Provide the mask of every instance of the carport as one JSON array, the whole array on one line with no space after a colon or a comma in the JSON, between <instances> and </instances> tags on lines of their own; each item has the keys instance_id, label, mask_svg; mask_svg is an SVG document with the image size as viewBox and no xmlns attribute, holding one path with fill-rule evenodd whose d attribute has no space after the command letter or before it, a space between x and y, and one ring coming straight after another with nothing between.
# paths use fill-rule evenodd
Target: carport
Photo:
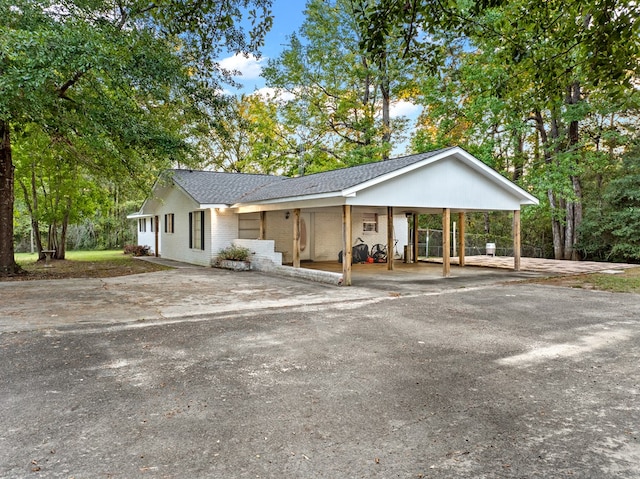
<instances>
[{"instance_id":1,"label":"carport","mask_svg":"<svg viewBox=\"0 0 640 479\"><path fill-rule=\"evenodd\" d=\"M447 278L451 272L450 233L452 216L456 217L459 225L458 244L458 264L464 267L464 235L465 215L470 212L511 211L513 216L513 228L514 270L520 271L520 212L522 205L538 205L537 198L510 181L461 148L453 147L428 153L419 154L296 178L271 184L243 196L233 207L239 214L260 212L260 239L268 239L270 235L265 214L275 211L292 211L293 220L291 235L292 263L294 268L301 268L301 216L306 211L328 209L341 212L342 246L344 257L342 264L343 285L352 285L352 247L354 240L352 214L354 208L368 207L386 210L387 251L392 253L394 245L392 222L394 215L402 214L413 219L414 224L418 224L420 214L439 214L442 218L443 242L442 275ZM417 257L417 228L413 228L413 258ZM387 261L387 269L392 270L395 262Z\"/></svg>"}]
</instances>

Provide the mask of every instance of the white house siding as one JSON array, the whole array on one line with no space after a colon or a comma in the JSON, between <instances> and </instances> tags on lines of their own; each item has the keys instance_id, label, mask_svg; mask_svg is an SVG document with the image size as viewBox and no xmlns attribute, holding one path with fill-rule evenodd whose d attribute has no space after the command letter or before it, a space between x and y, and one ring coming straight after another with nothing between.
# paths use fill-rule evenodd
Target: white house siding
<instances>
[{"instance_id":1,"label":"white house siding","mask_svg":"<svg viewBox=\"0 0 640 479\"><path fill-rule=\"evenodd\" d=\"M520 210L520 199L505 188L498 188L495 182L454 158L449 158L409 173L412 181L408 181L406 175L396 177L385 182L357 192L356 196L348 200L351 205L378 205L383 206L391 203L409 208L420 208L427 204L435 210L445 207L470 211L476 210L485 211L510 210Z\"/></svg>"},{"instance_id":2,"label":"white house siding","mask_svg":"<svg viewBox=\"0 0 640 479\"><path fill-rule=\"evenodd\" d=\"M215 258L220 250L232 245L234 240L238 238L238 234L239 216L235 213L227 209L220 210L216 209L212 209L210 219L210 239L209 244L212 246L210 250L212 253L208 260L207 265L211 264L211 260Z\"/></svg>"},{"instance_id":3,"label":"white house siding","mask_svg":"<svg viewBox=\"0 0 640 479\"><path fill-rule=\"evenodd\" d=\"M266 239L275 240L275 251L282 253L283 259L283 263L291 263L292 259L293 235L292 231L293 225L293 211L288 211L289 216L286 220L287 211L272 211L266 213Z\"/></svg>"},{"instance_id":4,"label":"white house siding","mask_svg":"<svg viewBox=\"0 0 640 479\"><path fill-rule=\"evenodd\" d=\"M409 244L408 220L405 214L400 215L394 215L394 238L397 242L393 249L390 253L395 256L396 250L401 258L404 254L404 247Z\"/></svg>"},{"instance_id":5,"label":"white house siding","mask_svg":"<svg viewBox=\"0 0 640 479\"><path fill-rule=\"evenodd\" d=\"M152 230L152 217L145 217L143 218L138 218L136 221L138 245L145 246L149 246L152 253L155 253L155 234ZM146 224L146 231L140 232L140 221L144 220Z\"/></svg>"},{"instance_id":6,"label":"white house siding","mask_svg":"<svg viewBox=\"0 0 640 479\"><path fill-rule=\"evenodd\" d=\"M313 260L318 261L336 261L338 258L338 254L342 247L342 208L332 208L314 214L314 223L315 239L314 250L315 254Z\"/></svg>"},{"instance_id":7,"label":"white house siding","mask_svg":"<svg viewBox=\"0 0 640 479\"><path fill-rule=\"evenodd\" d=\"M211 239L210 235L205 234L205 250L189 248L189 213L198 210L198 205L177 187L169 187L164 190L163 202L155 202L156 208L152 213L158 215L160 231L160 253L163 258L201 265L209 265L211 256ZM165 214L174 214L174 233L165 233ZM205 232L211 223L210 214L205 210Z\"/></svg>"}]
</instances>

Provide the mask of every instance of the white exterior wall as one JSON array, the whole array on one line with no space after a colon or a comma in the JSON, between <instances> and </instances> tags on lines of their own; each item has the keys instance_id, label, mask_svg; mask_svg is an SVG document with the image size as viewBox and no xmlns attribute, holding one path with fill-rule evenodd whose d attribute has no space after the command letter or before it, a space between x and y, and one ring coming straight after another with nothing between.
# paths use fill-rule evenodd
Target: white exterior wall
<instances>
[{"instance_id":1,"label":"white exterior wall","mask_svg":"<svg viewBox=\"0 0 640 479\"><path fill-rule=\"evenodd\" d=\"M152 225L153 217L137 218L136 220L137 236L137 244L143 246L149 246L151 252L155 254L155 233L152 229ZM143 219L146 223L146 231L141 233L139 221Z\"/></svg>"},{"instance_id":2,"label":"white exterior wall","mask_svg":"<svg viewBox=\"0 0 640 479\"><path fill-rule=\"evenodd\" d=\"M408 208L423 208L427 205L436 210L446 207L468 211L491 211L506 210L511 211L520 209L520 198L506 189L496 187L495 181L478 173L467 165L452 157L441 161L370 187L357 192L356 196L348 199L350 205L375 205L382 206L390 204Z\"/></svg>"},{"instance_id":3,"label":"white exterior wall","mask_svg":"<svg viewBox=\"0 0 640 479\"><path fill-rule=\"evenodd\" d=\"M337 261L339 252L342 248L342 208L330 208L320 212L316 212L313 216L314 220L315 242L314 248L315 254L312 259L316 261Z\"/></svg>"},{"instance_id":4,"label":"white exterior wall","mask_svg":"<svg viewBox=\"0 0 640 479\"><path fill-rule=\"evenodd\" d=\"M211 261L215 261L219 250L223 249L233 244L233 242L238 236L238 230L239 218L237 214L227 210L221 210L211 209L211 216L210 227L208 230L210 234L211 255L207 264L211 264Z\"/></svg>"},{"instance_id":5,"label":"white exterior wall","mask_svg":"<svg viewBox=\"0 0 640 479\"><path fill-rule=\"evenodd\" d=\"M409 244L408 218L403 214L401 215L394 215L394 238L397 242L394 247L394 251L390 251L389 257L394 257L396 250L399 255L399 259L403 259L404 251L404 247Z\"/></svg>"},{"instance_id":6,"label":"white exterior wall","mask_svg":"<svg viewBox=\"0 0 640 479\"><path fill-rule=\"evenodd\" d=\"M314 232L308 240L313 243L308 245L313 253L310 259L314 261L337 261L339 253L342 249L342 207L337 207L314 211L310 213L310 219L313 224L307 226L308 232ZM354 244L357 238L361 238L370 248L375 244L387 244L387 223L386 208L371 208L359 207L352 210L352 233ZM274 241L276 251L282 253L282 263L293 263L293 212L291 209L287 220L285 211L266 212L266 238ZM403 215L394 215L394 238L398 239L398 250L401 255L408 238L407 227L407 218ZM363 226L364 214L378 213L378 232L363 232ZM306 214L304 208L301 214Z\"/></svg>"},{"instance_id":7,"label":"white exterior wall","mask_svg":"<svg viewBox=\"0 0 640 479\"><path fill-rule=\"evenodd\" d=\"M160 241L160 254L163 258L195 264L204 265L209 265L211 256L211 234L205 234L205 250L189 248L189 212L197 211L198 205L178 188L174 186L165 188L162 192L163 201L154 202L157 209L144 213L157 214L159 219ZM165 214L174 214L174 233L164 233ZM208 209L205 213L205 233L212 222Z\"/></svg>"},{"instance_id":8,"label":"white exterior wall","mask_svg":"<svg viewBox=\"0 0 640 479\"><path fill-rule=\"evenodd\" d=\"M275 251L282 253L282 259L283 263L291 263L293 260L293 210L290 210L288 219L285 218L287 211L274 211L266 213L266 239L274 240L275 246Z\"/></svg>"},{"instance_id":9,"label":"white exterior wall","mask_svg":"<svg viewBox=\"0 0 640 479\"><path fill-rule=\"evenodd\" d=\"M272 240L261 240L237 239L233 241L235 245L246 248L250 250L250 258L252 269L267 271L274 269L275 267L282 266L282 254L275 251L275 242Z\"/></svg>"}]
</instances>

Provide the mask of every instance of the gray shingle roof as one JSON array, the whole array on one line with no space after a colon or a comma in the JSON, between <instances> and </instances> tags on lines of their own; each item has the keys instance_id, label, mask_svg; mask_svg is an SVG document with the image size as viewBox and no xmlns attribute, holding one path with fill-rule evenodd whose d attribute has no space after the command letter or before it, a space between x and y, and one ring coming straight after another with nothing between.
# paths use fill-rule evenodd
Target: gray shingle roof
<instances>
[{"instance_id":1,"label":"gray shingle roof","mask_svg":"<svg viewBox=\"0 0 640 479\"><path fill-rule=\"evenodd\" d=\"M448 149L447 148L426 153L417 154L393 159L293 178L265 175L186 170L172 170L173 180L187 192L199 204L223 204L248 203L278 199L339 192L437 155Z\"/></svg>"},{"instance_id":2,"label":"gray shingle roof","mask_svg":"<svg viewBox=\"0 0 640 479\"><path fill-rule=\"evenodd\" d=\"M272 183L277 183L287 180L283 177L264 175L188 170L177 169L171 171L173 181L182 188L199 204L226 204L230 205L236 203L238 198L263 186Z\"/></svg>"}]
</instances>

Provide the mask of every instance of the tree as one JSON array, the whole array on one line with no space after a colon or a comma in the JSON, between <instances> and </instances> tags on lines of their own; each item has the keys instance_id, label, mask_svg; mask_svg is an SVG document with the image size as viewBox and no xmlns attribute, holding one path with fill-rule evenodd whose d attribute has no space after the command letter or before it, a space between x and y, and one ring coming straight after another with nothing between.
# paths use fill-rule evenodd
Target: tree
<instances>
[{"instance_id":1,"label":"tree","mask_svg":"<svg viewBox=\"0 0 640 479\"><path fill-rule=\"evenodd\" d=\"M401 134L404 124L400 121L394 125L389 114L391 99L399 97L406 84L410 65L397 63L393 44L387 46L388 56L377 62L361 48L355 13L357 2L349 0L332 1L312 0L307 3L306 18L299 32L290 37L288 46L278 59L270 61L263 74L269 86L290 97L279 110L281 121L294 129L300 145L299 151L304 151L310 163L305 165L306 171L318 171L388 158L395 135Z\"/></svg>"},{"instance_id":2,"label":"tree","mask_svg":"<svg viewBox=\"0 0 640 479\"><path fill-rule=\"evenodd\" d=\"M210 120L219 103L218 85L228 77L213 60L221 50L256 52L271 21L269 9L270 0L207 0L193 4L188 2L127 0L115 3L104 0L46 1L15 0L0 5L0 204L0 274L12 274L18 270L13 254L14 167L12 157L12 137L18 137L27 126L34 123L55 141L67 142L74 156L69 160L82 162L104 177L127 178L137 182L154 175L153 167L160 168L179 158L187 158L190 152L188 139L190 123ZM246 35L239 24L246 13L253 20L253 27Z\"/></svg>"},{"instance_id":3,"label":"tree","mask_svg":"<svg viewBox=\"0 0 640 479\"><path fill-rule=\"evenodd\" d=\"M640 262L640 238L637 233L640 229L640 170L639 153L637 147L626 158L616 177L607 184L600 199L600 208L594 208L587 211L583 222L581 226L579 247L583 255L589 258L611 261Z\"/></svg>"},{"instance_id":4,"label":"tree","mask_svg":"<svg viewBox=\"0 0 640 479\"><path fill-rule=\"evenodd\" d=\"M290 127L277 119L278 101L264 94L255 93L250 95L243 95L230 101L214 128L200 140L199 147L203 160L200 168L235 172L294 175L298 164L298 147Z\"/></svg>"},{"instance_id":5,"label":"tree","mask_svg":"<svg viewBox=\"0 0 640 479\"><path fill-rule=\"evenodd\" d=\"M524 0L450 3L384 0L370 0L360 16L361 30L367 32L363 39L364 47L373 52L379 51L392 25L404 32L405 56L424 59L432 68L431 84L423 88L427 98L427 113L423 130L417 140L420 145L458 141L473 145L498 161L489 163L518 181L526 175L546 200L552 229L554 256L558 259L577 259L576 243L583 214L583 194L585 174L593 168L603 168L594 138L585 129L612 107L623 111L628 97L637 93L632 82L638 78L640 51L640 26L637 3L631 0L593 0L585 2L536 1ZM457 31L463 47L452 56L447 48ZM599 97L609 97L609 106L593 100Z\"/></svg>"}]
</instances>

